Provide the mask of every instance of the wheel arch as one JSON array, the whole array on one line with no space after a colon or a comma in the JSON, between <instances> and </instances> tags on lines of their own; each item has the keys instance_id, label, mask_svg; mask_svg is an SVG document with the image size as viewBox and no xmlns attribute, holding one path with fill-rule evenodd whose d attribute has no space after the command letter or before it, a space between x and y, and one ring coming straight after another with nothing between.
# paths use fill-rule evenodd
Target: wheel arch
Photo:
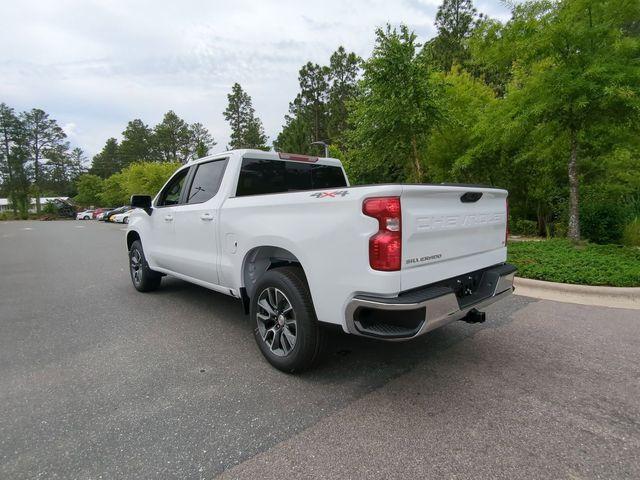
<instances>
[{"instance_id":1,"label":"wheel arch","mask_svg":"<svg viewBox=\"0 0 640 480\"><path fill-rule=\"evenodd\" d=\"M127 245L127 250L130 250L132 245L134 241L139 240L141 240L141 238L137 231L133 230L132 230L128 232L127 233L126 239Z\"/></svg>"},{"instance_id":2,"label":"wheel arch","mask_svg":"<svg viewBox=\"0 0 640 480\"><path fill-rule=\"evenodd\" d=\"M249 250L244 257L242 264L242 273L241 284L244 292L243 299L248 307L248 300L253 296L256 284L263 274L268 270L282 266L296 266L301 269L306 279L306 273L302 264L298 257L290 251L285 248L274 246L265 245L255 247Z\"/></svg>"}]
</instances>

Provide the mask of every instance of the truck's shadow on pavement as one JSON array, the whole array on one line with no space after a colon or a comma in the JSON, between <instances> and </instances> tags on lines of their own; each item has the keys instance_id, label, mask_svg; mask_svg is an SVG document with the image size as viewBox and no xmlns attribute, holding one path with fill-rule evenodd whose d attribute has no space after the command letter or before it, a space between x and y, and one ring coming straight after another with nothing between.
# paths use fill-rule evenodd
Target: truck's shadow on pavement
<instances>
[{"instance_id":1,"label":"truck's shadow on pavement","mask_svg":"<svg viewBox=\"0 0 640 480\"><path fill-rule=\"evenodd\" d=\"M330 328L329 343L323 361L312 371L304 374L305 378L317 380L340 377L348 381L349 371L360 372L364 369L375 374L372 378L377 379L370 386L374 388L394 377L412 369L418 361L428 361L430 357L441 354L453 346L475 335L485 329L498 328L511 322L513 314L535 300L524 297L513 297L492 307L486 323L471 325L460 322L438 329L416 339L405 342L387 342L344 334L340 328ZM202 321L211 322L211 327L233 331L241 337L236 340L247 349L252 349L259 355L252 336L252 327L248 316L244 314L239 300L174 278L164 278L162 287L156 295L169 295L177 302L187 302L195 309L201 310L204 314L183 321ZM212 344L217 339L211 338Z\"/></svg>"}]
</instances>

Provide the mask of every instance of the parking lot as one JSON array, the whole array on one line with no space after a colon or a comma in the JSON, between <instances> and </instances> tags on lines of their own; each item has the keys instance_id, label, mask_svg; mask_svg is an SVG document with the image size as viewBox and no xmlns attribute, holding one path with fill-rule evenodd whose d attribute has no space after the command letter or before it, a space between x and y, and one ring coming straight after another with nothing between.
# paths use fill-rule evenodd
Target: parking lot
<instances>
[{"instance_id":1,"label":"parking lot","mask_svg":"<svg viewBox=\"0 0 640 480\"><path fill-rule=\"evenodd\" d=\"M255 346L250 325L237 300L167 277L158 293L140 294L130 285L122 226L88 221L53 222L0 222L0 478L211 478L219 474L233 478L640 478L640 316L637 312L542 301L517 296L489 308L489 320L481 326L456 323L409 343L383 343L335 334L325 361L318 369L300 376L286 375L268 366Z\"/></svg>"}]
</instances>

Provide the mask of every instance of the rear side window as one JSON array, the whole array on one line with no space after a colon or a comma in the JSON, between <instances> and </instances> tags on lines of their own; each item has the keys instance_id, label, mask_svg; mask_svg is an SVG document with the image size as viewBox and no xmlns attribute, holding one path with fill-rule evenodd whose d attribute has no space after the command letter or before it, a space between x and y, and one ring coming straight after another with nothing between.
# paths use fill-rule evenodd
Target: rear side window
<instances>
[{"instance_id":1,"label":"rear side window","mask_svg":"<svg viewBox=\"0 0 640 480\"><path fill-rule=\"evenodd\" d=\"M191 204L203 203L214 197L219 188L225 169L227 163L227 159L198 164L196 171L188 193L186 203Z\"/></svg>"},{"instance_id":2,"label":"rear side window","mask_svg":"<svg viewBox=\"0 0 640 480\"><path fill-rule=\"evenodd\" d=\"M241 196L331 188L346 187L346 180L340 167L325 165L320 165L298 162L256 159L243 159L237 188L236 196Z\"/></svg>"}]
</instances>

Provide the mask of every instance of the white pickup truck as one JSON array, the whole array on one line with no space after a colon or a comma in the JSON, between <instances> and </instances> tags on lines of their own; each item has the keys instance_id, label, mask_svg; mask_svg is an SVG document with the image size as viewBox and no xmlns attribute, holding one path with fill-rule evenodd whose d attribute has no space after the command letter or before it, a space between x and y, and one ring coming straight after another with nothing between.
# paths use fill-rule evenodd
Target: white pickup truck
<instances>
[{"instance_id":1,"label":"white pickup truck","mask_svg":"<svg viewBox=\"0 0 640 480\"><path fill-rule=\"evenodd\" d=\"M326 324L338 325L347 333L386 340L408 340L456 320L484 322L484 314L477 310L512 293L515 268L506 263L507 191L498 189L463 185L425 185L388 184L350 187L341 163L337 159L250 150L235 150L195 160L178 169L155 197L134 194L126 237L132 283L142 293L159 288L163 276L167 274L240 299L255 328L255 340L265 357L274 367L291 373L311 367L319 357L326 339Z\"/></svg>"}]
</instances>

